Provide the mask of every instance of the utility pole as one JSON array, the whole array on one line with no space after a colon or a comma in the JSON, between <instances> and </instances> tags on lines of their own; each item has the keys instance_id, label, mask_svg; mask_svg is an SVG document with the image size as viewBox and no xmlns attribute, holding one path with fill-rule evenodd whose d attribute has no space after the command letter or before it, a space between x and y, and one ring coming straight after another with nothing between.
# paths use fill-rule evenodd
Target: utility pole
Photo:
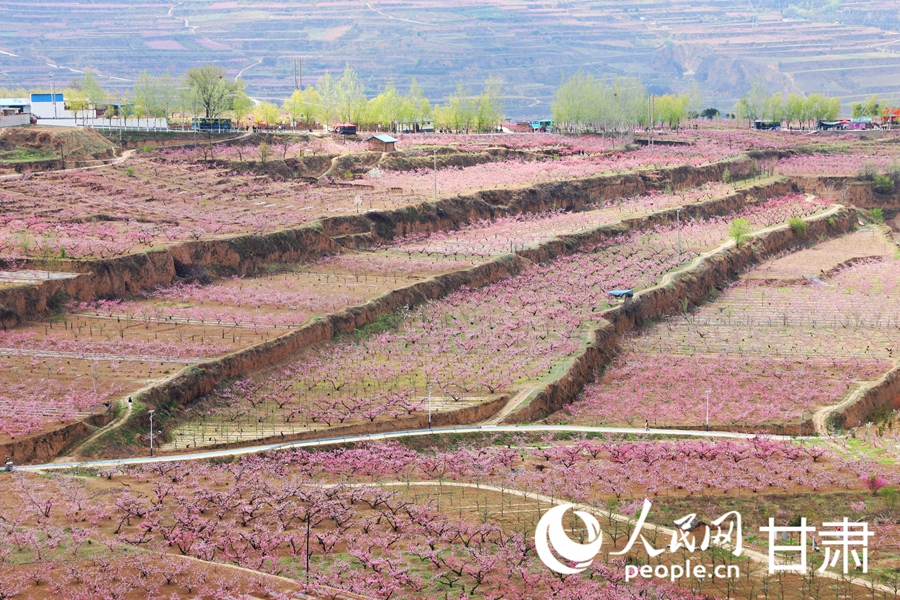
<instances>
[{"instance_id":1,"label":"utility pole","mask_svg":"<svg viewBox=\"0 0 900 600\"><path fill-rule=\"evenodd\" d=\"M428 427L429 431L432 427L431 406L431 388L429 387L427 391L427 397L428 419Z\"/></svg>"},{"instance_id":2,"label":"utility pole","mask_svg":"<svg viewBox=\"0 0 900 600\"><path fill-rule=\"evenodd\" d=\"M681 254L681 244L680 221L680 207L676 211L676 217L677 239L677 254L679 258Z\"/></svg>"},{"instance_id":3,"label":"utility pole","mask_svg":"<svg viewBox=\"0 0 900 600\"><path fill-rule=\"evenodd\" d=\"M302 59L294 59L293 64L294 90L302 90Z\"/></svg>"},{"instance_id":4,"label":"utility pole","mask_svg":"<svg viewBox=\"0 0 900 600\"><path fill-rule=\"evenodd\" d=\"M150 457L153 457L153 441L154 437L153 422L153 417L156 410L149 410L148 412L150 420Z\"/></svg>"},{"instance_id":5,"label":"utility pole","mask_svg":"<svg viewBox=\"0 0 900 600\"><path fill-rule=\"evenodd\" d=\"M52 90L51 96L54 109L54 119L58 118L57 107L55 87L55 81L52 72L50 76L51 80L51 84Z\"/></svg>"},{"instance_id":6,"label":"utility pole","mask_svg":"<svg viewBox=\"0 0 900 600\"><path fill-rule=\"evenodd\" d=\"M706 390L706 430L708 433L710 429L709 424L709 402L710 390Z\"/></svg>"},{"instance_id":7,"label":"utility pole","mask_svg":"<svg viewBox=\"0 0 900 600\"><path fill-rule=\"evenodd\" d=\"M437 163L436 161L437 151L435 148L434 153L434 188L433 197L436 202L437 199Z\"/></svg>"}]
</instances>

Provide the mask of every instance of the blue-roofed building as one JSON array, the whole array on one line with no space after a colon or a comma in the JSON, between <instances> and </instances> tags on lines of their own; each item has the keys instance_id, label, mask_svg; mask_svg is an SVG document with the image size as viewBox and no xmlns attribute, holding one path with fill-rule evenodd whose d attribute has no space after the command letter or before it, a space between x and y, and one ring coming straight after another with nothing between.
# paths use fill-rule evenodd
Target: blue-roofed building
<instances>
[{"instance_id":1,"label":"blue-roofed building","mask_svg":"<svg viewBox=\"0 0 900 600\"><path fill-rule=\"evenodd\" d=\"M387 134L377 134L365 139L365 141L369 143L370 149L383 152L392 152L396 150L395 145L399 140Z\"/></svg>"},{"instance_id":2,"label":"blue-roofed building","mask_svg":"<svg viewBox=\"0 0 900 600\"><path fill-rule=\"evenodd\" d=\"M31 96L31 109L33 114L40 119L50 120L51 119L57 119L73 120L77 117L75 111L67 110L63 93L49 94L51 93L33 93ZM77 116L82 117L85 115L78 115Z\"/></svg>"},{"instance_id":3,"label":"blue-roofed building","mask_svg":"<svg viewBox=\"0 0 900 600\"><path fill-rule=\"evenodd\" d=\"M31 96L31 102L47 103L51 103L55 101L59 103L64 103L64 93L53 94L43 93L44 94L34 93Z\"/></svg>"}]
</instances>

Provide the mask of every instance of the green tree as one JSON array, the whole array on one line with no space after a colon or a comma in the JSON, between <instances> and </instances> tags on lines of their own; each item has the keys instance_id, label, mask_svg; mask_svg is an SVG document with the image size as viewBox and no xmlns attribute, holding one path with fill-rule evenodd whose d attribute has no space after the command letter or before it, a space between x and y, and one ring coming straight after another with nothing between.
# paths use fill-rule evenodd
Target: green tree
<instances>
[{"instance_id":1,"label":"green tree","mask_svg":"<svg viewBox=\"0 0 900 600\"><path fill-rule=\"evenodd\" d=\"M203 111L205 117L210 118L218 117L227 110L231 109L234 94L243 88L243 83L239 81L232 81L227 78L225 70L221 67L212 65L206 65L201 67L189 70L187 74L187 85L195 99L197 107Z\"/></svg>"},{"instance_id":2,"label":"green tree","mask_svg":"<svg viewBox=\"0 0 900 600\"><path fill-rule=\"evenodd\" d=\"M178 92L178 87L176 79L172 77L168 70L161 75L154 78L154 91L156 98L156 105L158 112L157 117L168 119L170 115L174 112L177 102Z\"/></svg>"},{"instance_id":3,"label":"green tree","mask_svg":"<svg viewBox=\"0 0 900 600\"><path fill-rule=\"evenodd\" d=\"M341 76L336 82L336 101L337 117L346 122L353 122L359 118L365 109L366 99L363 86L356 72L347 64Z\"/></svg>"},{"instance_id":4,"label":"green tree","mask_svg":"<svg viewBox=\"0 0 900 600\"><path fill-rule=\"evenodd\" d=\"M81 90L91 105L95 108L102 106L105 100L105 93L96 78L91 69L85 69L81 85Z\"/></svg>"},{"instance_id":5,"label":"green tree","mask_svg":"<svg viewBox=\"0 0 900 600\"><path fill-rule=\"evenodd\" d=\"M687 107L690 100L688 96L681 95L668 94L656 97L655 102L655 119L667 124L672 128L676 128L687 115Z\"/></svg>"},{"instance_id":6,"label":"green tree","mask_svg":"<svg viewBox=\"0 0 900 600\"><path fill-rule=\"evenodd\" d=\"M371 124L379 126L383 128L392 130L395 123L401 120L404 109L405 98L401 95L393 84L389 82L383 92L368 102L367 111L367 119Z\"/></svg>"},{"instance_id":7,"label":"green tree","mask_svg":"<svg viewBox=\"0 0 900 600\"><path fill-rule=\"evenodd\" d=\"M695 119L700 115L704 108L704 99L698 83L694 81L689 92L687 106L688 114L688 118Z\"/></svg>"},{"instance_id":8,"label":"green tree","mask_svg":"<svg viewBox=\"0 0 900 600\"><path fill-rule=\"evenodd\" d=\"M789 124L796 121L802 125L804 113L805 98L801 95L794 93L790 93L787 97L784 103L784 119Z\"/></svg>"},{"instance_id":9,"label":"green tree","mask_svg":"<svg viewBox=\"0 0 900 600\"><path fill-rule=\"evenodd\" d=\"M873 94L866 101L864 107L864 116L874 117L873 118L881 116L881 105L882 103L879 99L877 95Z\"/></svg>"},{"instance_id":10,"label":"green tree","mask_svg":"<svg viewBox=\"0 0 900 600\"><path fill-rule=\"evenodd\" d=\"M76 116L76 121L79 116L84 118L86 112L90 106L90 102L84 91L80 89L69 88L64 91L64 96L66 100L66 108L74 112Z\"/></svg>"},{"instance_id":11,"label":"green tree","mask_svg":"<svg viewBox=\"0 0 900 600\"><path fill-rule=\"evenodd\" d=\"M432 113L432 106L428 99L424 96L424 91L415 78L413 78L406 98L406 102L409 112L409 121L419 123L430 117Z\"/></svg>"},{"instance_id":12,"label":"green tree","mask_svg":"<svg viewBox=\"0 0 900 600\"><path fill-rule=\"evenodd\" d=\"M178 107L183 121L188 114L197 115L203 111L199 98L188 85L186 78L178 89L177 100Z\"/></svg>"},{"instance_id":13,"label":"green tree","mask_svg":"<svg viewBox=\"0 0 900 600\"><path fill-rule=\"evenodd\" d=\"M0 86L0 97L7 98L28 98L30 92L24 88L20 87L16 88L9 88ZM38 93L43 90L33 89L34 93Z\"/></svg>"},{"instance_id":14,"label":"green tree","mask_svg":"<svg viewBox=\"0 0 900 600\"><path fill-rule=\"evenodd\" d=\"M503 119L504 105L502 93L502 80L492 75L485 81L484 92L477 99L476 113L475 117L476 121L476 126L479 131L492 131L494 126L501 123Z\"/></svg>"},{"instance_id":15,"label":"green tree","mask_svg":"<svg viewBox=\"0 0 900 600\"><path fill-rule=\"evenodd\" d=\"M160 111L155 82L147 71L142 71L135 83L133 90L136 114L146 117L154 117L159 116Z\"/></svg>"},{"instance_id":16,"label":"green tree","mask_svg":"<svg viewBox=\"0 0 900 600\"><path fill-rule=\"evenodd\" d=\"M840 98L831 98L819 93L813 93L806 98L805 105L805 111L806 120L813 122L821 120L830 121L835 120L839 114L841 105Z\"/></svg>"},{"instance_id":17,"label":"green tree","mask_svg":"<svg viewBox=\"0 0 900 600\"><path fill-rule=\"evenodd\" d=\"M316 88L321 98L324 111L324 118L328 120L334 119L347 122L353 122L364 114L366 107L366 99L361 81L355 71L348 64L341 76L336 79L328 72L317 81Z\"/></svg>"},{"instance_id":18,"label":"green tree","mask_svg":"<svg viewBox=\"0 0 900 600\"><path fill-rule=\"evenodd\" d=\"M746 92L734 106L735 113L739 118L746 119L752 125L753 121L762 118L765 108L765 104L768 98L768 91L765 82L761 77L757 76L754 80L753 84L748 92Z\"/></svg>"},{"instance_id":19,"label":"green tree","mask_svg":"<svg viewBox=\"0 0 900 600\"><path fill-rule=\"evenodd\" d=\"M764 100L763 107L762 118L769 121L778 122L783 122L786 111L782 93L777 92Z\"/></svg>"},{"instance_id":20,"label":"green tree","mask_svg":"<svg viewBox=\"0 0 900 600\"><path fill-rule=\"evenodd\" d=\"M475 105L471 91L460 83L457 87L454 93L450 95L447 107L449 111L448 115L449 121L448 125L454 130L458 132L468 132L475 122Z\"/></svg>"},{"instance_id":21,"label":"green tree","mask_svg":"<svg viewBox=\"0 0 900 600\"><path fill-rule=\"evenodd\" d=\"M128 95L123 95L119 107L119 112L120 116L124 121L125 126L127 127L127 121L129 117L133 117L135 114L135 106L133 102L126 96Z\"/></svg>"},{"instance_id":22,"label":"green tree","mask_svg":"<svg viewBox=\"0 0 900 600\"><path fill-rule=\"evenodd\" d=\"M322 100L315 88L310 86L303 90L296 90L284 103L284 109L291 117L294 122L306 124L308 127L315 123L322 113Z\"/></svg>"},{"instance_id":23,"label":"green tree","mask_svg":"<svg viewBox=\"0 0 900 600\"><path fill-rule=\"evenodd\" d=\"M237 90L234 94L231 105L232 113L236 123L239 127L241 121L253 110L253 102L243 90Z\"/></svg>"},{"instance_id":24,"label":"green tree","mask_svg":"<svg viewBox=\"0 0 900 600\"><path fill-rule=\"evenodd\" d=\"M255 120L260 123L275 124L280 121L280 112L278 106L273 103L267 102L261 102L254 107L252 112Z\"/></svg>"},{"instance_id":25,"label":"green tree","mask_svg":"<svg viewBox=\"0 0 900 600\"><path fill-rule=\"evenodd\" d=\"M331 121L338 118L338 106L339 102L337 84L330 72L326 72L317 82L315 86L321 98L323 110L323 118L327 121Z\"/></svg>"},{"instance_id":26,"label":"green tree","mask_svg":"<svg viewBox=\"0 0 900 600\"><path fill-rule=\"evenodd\" d=\"M794 233L799 236L802 236L806 234L808 227L808 223L801 218L797 217L793 217L788 219L788 224Z\"/></svg>"},{"instance_id":27,"label":"green tree","mask_svg":"<svg viewBox=\"0 0 900 600\"><path fill-rule=\"evenodd\" d=\"M740 246L746 241L752 229L749 221L744 218L738 218L733 220L730 226L730 236L734 240L736 245Z\"/></svg>"},{"instance_id":28,"label":"green tree","mask_svg":"<svg viewBox=\"0 0 900 600\"><path fill-rule=\"evenodd\" d=\"M624 131L629 125L646 122L647 108L647 90L639 80L632 78L616 78L610 81L598 81L592 76L579 71L564 81L557 90L551 108L553 119L561 129L572 132L595 131Z\"/></svg>"}]
</instances>

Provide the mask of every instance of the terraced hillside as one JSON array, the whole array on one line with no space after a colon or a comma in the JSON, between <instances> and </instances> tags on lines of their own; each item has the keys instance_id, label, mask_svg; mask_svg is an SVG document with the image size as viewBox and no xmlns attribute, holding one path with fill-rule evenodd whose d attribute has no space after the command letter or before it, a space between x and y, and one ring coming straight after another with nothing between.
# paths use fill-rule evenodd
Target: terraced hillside
<instances>
[{"instance_id":1,"label":"terraced hillside","mask_svg":"<svg viewBox=\"0 0 900 600\"><path fill-rule=\"evenodd\" d=\"M477 90L488 74L500 75L506 83L507 109L512 118L545 115L560 75L582 69L600 75L632 74L642 77L655 92L684 91L698 81L708 103L728 110L758 73L771 82L771 88L842 96L846 103L872 93L888 95L896 91L890 76L900 59L896 52L897 32L890 15L896 12L896 0L871 7L854 3L799 8L786 4L748 6L724 0L704 0L698 3L645 0L621 6L599 1L571 2L493 0L438 3L421 0L320 0L314 3L291 0L269 3L204 0L173 3L160 0L126 4L97 1L52 3L0 0L0 87L48 85L51 72L63 83L88 66L100 72L109 88L131 88L131 81L143 70L178 73L203 63L217 63L247 80L252 95L282 99L293 90L293 60L302 59L304 84L312 83L327 70L341 70L347 62L361 73L370 94L392 81L403 87L415 76L433 101L443 101L461 81Z\"/></svg>"},{"instance_id":2,"label":"terraced hillside","mask_svg":"<svg viewBox=\"0 0 900 600\"><path fill-rule=\"evenodd\" d=\"M889 158L897 133L885 131L878 139L699 129L671 135L681 145L617 149L593 136L403 136L404 153L380 155L349 146L339 155L315 140L286 137L278 159L257 160L264 135L247 135L239 146L143 149L91 169L0 176L0 453L11 461L0 474L0 598L308 598L338 600L553 598L594 600L736 598L896 599L900 585L896 550L900 532L897 336L900 265L893 226L900 198ZM797 561L761 526L809 521L823 547L829 528L847 517L868 525L867 567L843 569L823 552L803 553L806 571L769 573L770 551L785 565ZM546 559L542 513L572 505L597 522L559 526L581 541L604 532L587 570L563 574ZM685 535L680 514L717 526L719 515L742 515L701 546ZM687 559L719 575L674 576ZM437 144L441 168L424 174L416 168ZM636 564L652 568L653 577L628 578ZM562 567L574 562L550 537ZM437 194L424 185L424 175L439 178Z\"/></svg>"}]
</instances>

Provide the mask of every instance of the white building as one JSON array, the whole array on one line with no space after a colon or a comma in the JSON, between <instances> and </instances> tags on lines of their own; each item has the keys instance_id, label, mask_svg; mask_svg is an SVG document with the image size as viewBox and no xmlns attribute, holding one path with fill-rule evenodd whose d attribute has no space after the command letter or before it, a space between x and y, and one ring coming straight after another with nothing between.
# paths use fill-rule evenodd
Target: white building
<instances>
[{"instance_id":1,"label":"white building","mask_svg":"<svg viewBox=\"0 0 900 600\"><path fill-rule=\"evenodd\" d=\"M31 96L31 111L38 119L45 120L73 120L77 117L75 111L67 110L65 105L64 94L60 93L54 94L33 94ZM68 122L66 126L72 126ZM41 123L44 124L54 124L52 123Z\"/></svg>"},{"instance_id":2,"label":"white building","mask_svg":"<svg viewBox=\"0 0 900 600\"><path fill-rule=\"evenodd\" d=\"M98 117L96 108L92 106L76 111L67 106L63 93L55 94L31 94L31 111L39 119L38 123L42 125L72 127L81 126L102 129L145 130L163 131L168 130L166 119L144 118L128 118L114 117L110 119L105 117Z\"/></svg>"},{"instance_id":3,"label":"white building","mask_svg":"<svg viewBox=\"0 0 900 600\"><path fill-rule=\"evenodd\" d=\"M0 127L6 127L26 125L31 122L31 107L29 99L19 98L0 98Z\"/></svg>"}]
</instances>

